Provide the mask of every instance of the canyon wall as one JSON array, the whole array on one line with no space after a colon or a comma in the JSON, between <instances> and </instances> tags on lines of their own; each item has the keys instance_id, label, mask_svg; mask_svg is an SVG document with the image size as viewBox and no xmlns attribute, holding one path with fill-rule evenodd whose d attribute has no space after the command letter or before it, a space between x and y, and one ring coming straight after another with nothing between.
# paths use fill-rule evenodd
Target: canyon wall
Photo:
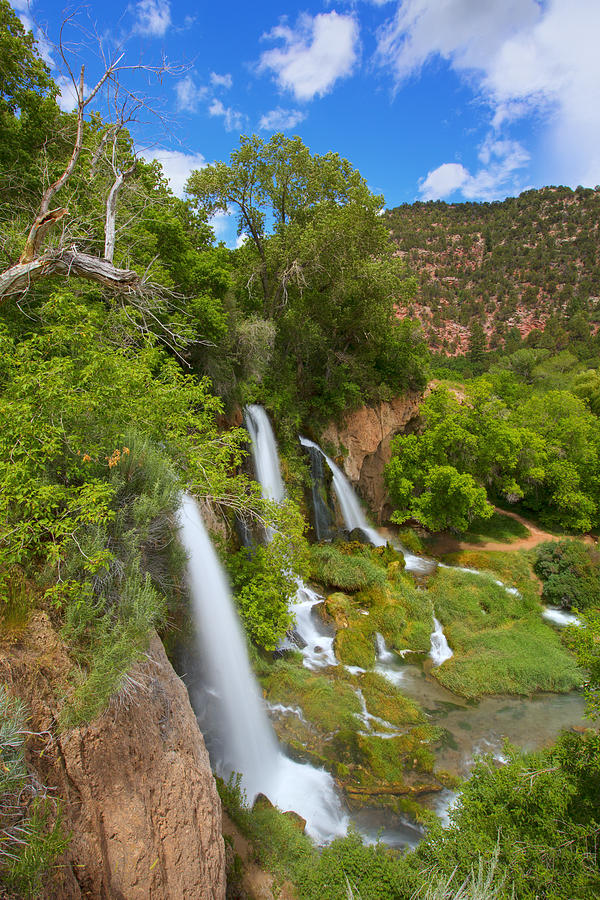
<instances>
[{"instance_id":1,"label":"canyon wall","mask_svg":"<svg viewBox=\"0 0 600 900\"><path fill-rule=\"evenodd\" d=\"M60 733L57 727L58 713L72 663L45 613L36 613L23 633L0 641L0 676L10 692L24 699L31 716L28 726L33 733L27 743L28 762L42 783L61 799L64 829L72 834L68 849L50 875L44 896L50 900L78 900L87 896L115 900L185 900L225 900L225 858L221 827L221 807L205 746L184 686L170 665L159 637L154 633L145 660L133 668L128 677L128 688L94 723Z\"/></svg>"},{"instance_id":2,"label":"canyon wall","mask_svg":"<svg viewBox=\"0 0 600 900\"><path fill-rule=\"evenodd\" d=\"M373 407L364 406L348 415L340 426L331 422L320 435L320 440L327 452L333 451L336 463L341 466L349 480L372 510L378 524L386 520L390 512L383 474L385 465L389 462L391 455L391 440L397 434L403 431L411 420L416 417L424 394L420 392L409 392L388 402L382 402Z\"/></svg>"}]
</instances>

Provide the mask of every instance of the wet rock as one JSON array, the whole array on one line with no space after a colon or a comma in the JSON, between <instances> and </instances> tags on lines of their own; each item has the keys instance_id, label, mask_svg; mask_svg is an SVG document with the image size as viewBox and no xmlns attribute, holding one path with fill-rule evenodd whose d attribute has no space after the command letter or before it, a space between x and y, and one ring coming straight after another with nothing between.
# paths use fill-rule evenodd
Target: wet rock
<instances>
[{"instance_id":1,"label":"wet rock","mask_svg":"<svg viewBox=\"0 0 600 900\"><path fill-rule=\"evenodd\" d=\"M306 825L306 820L296 812L292 810L284 812L284 816L302 833L304 833Z\"/></svg>"}]
</instances>

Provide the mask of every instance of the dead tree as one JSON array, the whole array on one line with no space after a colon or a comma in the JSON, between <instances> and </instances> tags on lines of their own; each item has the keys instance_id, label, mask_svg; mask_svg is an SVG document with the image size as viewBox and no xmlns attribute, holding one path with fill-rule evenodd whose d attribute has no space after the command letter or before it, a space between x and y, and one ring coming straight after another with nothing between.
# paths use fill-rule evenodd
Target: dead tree
<instances>
[{"instance_id":1,"label":"dead tree","mask_svg":"<svg viewBox=\"0 0 600 900\"><path fill-rule=\"evenodd\" d=\"M154 67L143 65L127 65L123 64L124 52L106 62L103 74L92 88L86 91L84 78L85 67L81 66L78 78L74 75L64 48L63 31L73 17L69 17L61 25L59 51L72 81L76 103L76 132L70 157L61 175L46 188L42 196L38 212L30 228L23 251L17 263L0 273L0 302L11 296L22 294L36 281L55 275L80 278L98 283L119 294L135 294L142 297L156 288L149 285L144 277L132 270L119 268L114 265L117 203L123 183L135 173L136 159L125 168L120 167L118 159L118 138L128 125L135 120L135 114L141 107L150 108L145 100L122 85L121 76L125 71L143 70L159 77L179 69L166 63ZM124 97L117 122L112 124L104 134L93 157L91 171L95 172L101 158L110 146L108 157L113 180L105 201L104 227L105 231L104 257L97 257L81 251L75 244L58 248L44 247L49 232L57 223L69 215L68 209L62 206L51 207L55 197L68 182L76 169L83 149L86 115L93 102L106 87L112 87L113 98Z\"/></svg>"}]
</instances>

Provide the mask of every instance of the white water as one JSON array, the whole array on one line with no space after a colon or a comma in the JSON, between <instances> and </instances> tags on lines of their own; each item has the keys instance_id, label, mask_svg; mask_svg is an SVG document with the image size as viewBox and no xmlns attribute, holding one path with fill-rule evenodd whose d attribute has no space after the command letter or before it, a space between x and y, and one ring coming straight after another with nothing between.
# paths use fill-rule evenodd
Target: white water
<instances>
[{"instance_id":1,"label":"white water","mask_svg":"<svg viewBox=\"0 0 600 900\"><path fill-rule=\"evenodd\" d=\"M441 624L438 619L434 617L434 630L431 635L431 643L430 656L435 666L438 666L453 656L453 652L449 646Z\"/></svg>"},{"instance_id":2,"label":"white water","mask_svg":"<svg viewBox=\"0 0 600 900\"><path fill-rule=\"evenodd\" d=\"M547 606L543 609L542 616L556 625L564 627L565 626L572 625L581 626L581 620L574 614L560 608Z\"/></svg>"},{"instance_id":3,"label":"white water","mask_svg":"<svg viewBox=\"0 0 600 900\"><path fill-rule=\"evenodd\" d=\"M346 529L351 531L356 528L361 529L374 546L384 546L388 541L374 528L369 524L356 494L349 481L341 470L317 444L301 436L300 443L307 448L313 448L319 451L323 456L332 473L333 488L338 501ZM394 545L404 556L406 570L421 573L429 573L434 565L433 561L410 554L401 544Z\"/></svg>"},{"instance_id":4,"label":"white water","mask_svg":"<svg viewBox=\"0 0 600 900\"><path fill-rule=\"evenodd\" d=\"M282 810L293 810L307 820L307 833L321 843L346 832L348 821L344 813L331 776L323 770L294 762L281 753L261 699L249 662L245 641L224 573L204 527L198 508L190 496L184 494L179 512L180 537L188 558L188 574L198 650L205 672L206 690L218 698L209 726L216 746L220 748L213 765L226 778L239 771L249 802L261 791Z\"/></svg>"},{"instance_id":5,"label":"white water","mask_svg":"<svg viewBox=\"0 0 600 900\"><path fill-rule=\"evenodd\" d=\"M333 648L333 636L325 634L322 624L315 618L313 607L324 599L305 584L300 583L297 590L296 599L291 608L295 616L296 624L295 630L305 644L302 650L304 665L313 670L330 666L337 666L337 661Z\"/></svg>"},{"instance_id":6,"label":"white water","mask_svg":"<svg viewBox=\"0 0 600 900\"><path fill-rule=\"evenodd\" d=\"M285 498L285 490L280 470L277 447L269 419L263 407L256 405L250 405L245 408L245 416L246 426L251 438L251 449L257 481L258 481L264 498L273 500L278 503L282 503Z\"/></svg>"}]
</instances>

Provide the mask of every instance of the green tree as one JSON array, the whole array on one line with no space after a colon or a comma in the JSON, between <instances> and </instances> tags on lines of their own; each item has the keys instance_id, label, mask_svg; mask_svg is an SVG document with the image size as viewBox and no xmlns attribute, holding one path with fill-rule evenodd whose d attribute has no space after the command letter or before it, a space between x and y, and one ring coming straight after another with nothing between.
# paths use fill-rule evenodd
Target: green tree
<instances>
[{"instance_id":1,"label":"green tree","mask_svg":"<svg viewBox=\"0 0 600 900\"><path fill-rule=\"evenodd\" d=\"M244 312L276 323L271 379L265 383L275 413L290 414L290 408L305 413L318 411L323 418L338 414L370 396L423 385L423 354L421 337L410 322L397 323L393 301L405 302L416 286L394 255L381 214L382 198L371 193L361 175L336 154L313 155L300 139L276 134L267 142L255 136L241 138L240 148L232 153L230 165L219 163L192 174L187 187L199 208L211 213L233 207L238 212L238 229L248 238L236 254L238 304Z\"/></svg>"}]
</instances>

